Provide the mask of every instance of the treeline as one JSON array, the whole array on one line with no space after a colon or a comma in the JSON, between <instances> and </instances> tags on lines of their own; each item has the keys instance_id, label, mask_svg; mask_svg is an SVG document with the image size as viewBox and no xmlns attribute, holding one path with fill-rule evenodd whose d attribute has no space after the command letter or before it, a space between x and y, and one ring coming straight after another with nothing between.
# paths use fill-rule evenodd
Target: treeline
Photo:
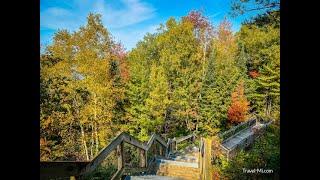
<instances>
[{"instance_id":1,"label":"treeline","mask_svg":"<svg viewBox=\"0 0 320 180\"><path fill-rule=\"evenodd\" d=\"M146 35L130 52L126 53L120 44L115 42L109 32L102 25L100 15L89 14L87 24L74 33L63 30L59 31L55 34L53 43L47 47L45 53L41 54L41 130L40 139L42 160L83 160L91 158L115 136L121 131L125 131L143 141L147 140L153 131L169 137L185 134L195 131L203 135L213 135L253 116L263 119L271 119L279 120L280 104L279 92L280 88L280 15L278 10L257 17L243 24L239 32L234 34L231 30L231 25L226 18L217 27L213 27L208 19L197 11L191 11L188 15L179 19L170 18L165 24L161 24L156 33Z\"/></svg>"}]
</instances>

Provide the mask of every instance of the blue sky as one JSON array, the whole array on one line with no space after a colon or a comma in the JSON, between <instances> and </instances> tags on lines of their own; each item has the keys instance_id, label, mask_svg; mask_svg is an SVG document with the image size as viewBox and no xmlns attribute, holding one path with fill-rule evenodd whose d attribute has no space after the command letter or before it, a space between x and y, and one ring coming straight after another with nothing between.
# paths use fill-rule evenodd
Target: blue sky
<instances>
[{"instance_id":1,"label":"blue sky","mask_svg":"<svg viewBox=\"0 0 320 180\"><path fill-rule=\"evenodd\" d=\"M111 33L114 36L115 40L121 42L127 50L131 50L136 44L148 32L155 32L160 23L165 23L168 18L173 17L180 19L180 17L187 15L190 10L203 10L205 14L209 18L213 25L217 25L226 15L232 23L232 31L238 31L242 22L246 19L256 15L254 12L235 18L231 18L228 14L231 9L231 0L169 0L97 0L40 0L40 40L41 45L51 44L53 35L58 29L66 29L71 32L75 31L81 26L86 24L86 18L89 12L98 13L102 14L102 21L104 25Z\"/></svg>"}]
</instances>

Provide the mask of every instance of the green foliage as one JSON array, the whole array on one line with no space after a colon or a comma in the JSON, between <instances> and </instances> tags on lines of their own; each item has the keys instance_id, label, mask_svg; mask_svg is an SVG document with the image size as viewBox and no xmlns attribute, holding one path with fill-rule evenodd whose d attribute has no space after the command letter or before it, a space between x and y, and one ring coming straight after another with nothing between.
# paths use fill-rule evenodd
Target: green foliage
<instances>
[{"instance_id":1,"label":"green foliage","mask_svg":"<svg viewBox=\"0 0 320 180\"><path fill-rule=\"evenodd\" d=\"M231 29L231 25L226 19L218 26L213 28L208 20L198 12L193 12L179 20L171 18L153 34L148 34L127 54L119 43L115 43L107 29L103 27L100 15L89 14L86 25L71 33L65 30L60 30L54 35L52 44L47 47L45 53L41 55L40 62L40 115L40 144L41 160L87 160L92 158L120 131L126 131L142 141L148 140L153 132L165 134L169 137L185 135L196 130L202 136L211 136L229 128L227 112L231 102L231 96L239 82L243 82L244 95L250 103L249 115L257 115L265 119L270 118L279 119L280 105L280 20L278 10L259 16L254 19L243 24L240 31L234 35ZM242 152L232 162L227 163L223 158L217 161L220 167L217 171L222 172L225 177L232 179L242 178L239 167L244 166L249 167L250 163L261 166L273 168L278 171L278 130L268 129L267 136L259 140L249 152ZM111 169L102 167L92 174L89 179L100 176L109 177L114 168L110 163ZM127 147L126 153L135 155L129 160L137 164L137 153L135 148Z\"/></svg>"},{"instance_id":2,"label":"green foliage","mask_svg":"<svg viewBox=\"0 0 320 180\"><path fill-rule=\"evenodd\" d=\"M145 36L144 40L138 43L137 48L133 49L129 56L131 79L128 85L127 91L129 104L127 108L128 116L128 122L133 122L129 127L131 134L138 136L142 140L147 140L150 133L155 131L160 133L165 132L169 127L171 132L175 129L187 127L188 130L193 129L195 118L196 120L196 110L197 106L196 102L197 92L197 81L201 69L197 68L201 62L197 57L201 57L198 44L193 32L193 25L187 21L178 22L172 18L167 21L166 26L162 26L157 33Z\"/></svg>"},{"instance_id":3,"label":"green foliage","mask_svg":"<svg viewBox=\"0 0 320 180\"><path fill-rule=\"evenodd\" d=\"M280 97L279 99L280 93L280 30L278 24L280 13L276 11L268 14L261 15L253 21L243 26L238 34L239 42L239 46L241 47L241 51L238 55L239 59L245 59L244 61L247 65L248 74L254 71L257 72L255 77L248 77L247 81L248 91L248 98L251 102L252 109L257 114L263 118L270 118L279 119Z\"/></svg>"},{"instance_id":4,"label":"green foliage","mask_svg":"<svg viewBox=\"0 0 320 180\"><path fill-rule=\"evenodd\" d=\"M215 33L216 35L212 42L213 52L208 60L207 71L201 92L202 92L200 100L200 109L202 118L203 128L204 131L210 134L215 134L217 130L214 130L218 128L226 129L227 114L228 108L231 102L231 94L236 86L238 82L242 77L239 67L237 67L236 57L237 47L236 40L231 31L231 26L229 22L225 20L219 26Z\"/></svg>"},{"instance_id":5,"label":"green foliage","mask_svg":"<svg viewBox=\"0 0 320 180\"><path fill-rule=\"evenodd\" d=\"M117 129L116 124L112 122L112 118L117 115L117 112L112 111L120 97L118 92L124 87L114 85L116 81L113 76L119 73L111 68L118 70L120 65L113 62L118 53L111 50L116 45L111 38L109 33L103 26L100 19L100 15L89 14L86 25L80 28L78 32L70 33L64 30L59 31L55 34L53 43L46 48L46 52L41 57L40 88L41 97L40 101L41 107L41 116L40 118L41 130L40 138L42 139L43 149L50 149L49 154L46 158L53 160L57 159L72 160L70 159L83 160L92 158L103 147L107 144L109 138L113 136Z\"/></svg>"},{"instance_id":6,"label":"green foliage","mask_svg":"<svg viewBox=\"0 0 320 180\"><path fill-rule=\"evenodd\" d=\"M233 159L228 162L224 161L223 165L220 165L220 169L224 178L231 179L254 179L258 178L269 179L273 179L279 175L280 169L279 165L280 163L280 129L277 125L272 125L266 129L265 134L258 139L256 141L251 148L247 151L242 151L236 155ZM243 168L250 169L262 168L263 169L272 169L274 173L270 174L257 173L249 174L243 173Z\"/></svg>"}]
</instances>

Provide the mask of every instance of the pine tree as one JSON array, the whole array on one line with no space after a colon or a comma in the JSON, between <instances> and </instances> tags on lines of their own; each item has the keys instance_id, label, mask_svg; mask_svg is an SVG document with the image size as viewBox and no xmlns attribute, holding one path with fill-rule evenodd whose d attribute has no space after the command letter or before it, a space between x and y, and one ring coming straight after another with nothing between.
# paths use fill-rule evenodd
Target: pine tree
<instances>
[{"instance_id":1,"label":"pine tree","mask_svg":"<svg viewBox=\"0 0 320 180\"><path fill-rule=\"evenodd\" d=\"M254 99L258 102L258 106L259 106L261 110L258 113L263 117L267 118L271 118L272 109L275 109L279 111L280 91L280 72L279 67L277 68L271 69L272 66L268 65L264 65L260 70L260 74L256 79L255 81L256 85L256 92L257 93L253 94Z\"/></svg>"},{"instance_id":2,"label":"pine tree","mask_svg":"<svg viewBox=\"0 0 320 180\"><path fill-rule=\"evenodd\" d=\"M237 47L236 40L234 36L231 31L231 24L225 19L219 26L215 34L213 42L212 41L213 52L208 62L206 78L204 82L201 98L201 107L203 122L205 122L203 125L204 131L208 131L212 134L216 133L220 129L226 128L227 117L227 113L229 105L231 101L230 95L233 91L237 84L239 79L243 78L240 70L236 63L236 57Z\"/></svg>"},{"instance_id":3,"label":"pine tree","mask_svg":"<svg viewBox=\"0 0 320 180\"><path fill-rule=\"evenodd\" d=\"M146 114L147 112L149 118L148 120L150 123L150 127L147 131L162 133L163 131L163 126L165 122L167 108L169 104L170 103L168 98L169 92L168 82L167 81L164 70L162 66L158 66L154 65L151 67L151 71L149 80L149 84L150 92L147 99L146 100Z\"/></svg>"},{"instance_id":4,"label":"pine tree","mask_svg":"<svg viewBox=\"0 0 320 180\"><path fill-rule=\"evenodd\" d=\"M130 78L126 86L125 96L127 102L125 106L126 116L125 115L126 122L126 126L121 129L128 130L130 134L142 140L147 140L150 134L147 128L141 128L144 127L148 127L149 118L147 114L147 110L145 106L146 100L148 97L150 91L149 84L150 71L150 66L154 57L155 52L151 52L155 49L155 36L150 34L149 34L144 37L144 40L139 42L136 48L132 50L128 56L128 61L130 76Z\"/></svg>"}]
</instances>

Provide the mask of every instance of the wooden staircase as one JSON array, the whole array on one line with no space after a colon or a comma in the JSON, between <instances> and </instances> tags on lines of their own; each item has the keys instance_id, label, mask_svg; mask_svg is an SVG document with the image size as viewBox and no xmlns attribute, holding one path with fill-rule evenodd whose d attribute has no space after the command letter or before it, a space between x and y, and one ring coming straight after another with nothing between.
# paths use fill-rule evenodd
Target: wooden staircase
<instances>
[{"instance_id":1,"label":"wooden staircase","mask_svg":"<svg viewBox=\"0 0 320 180\"><path fill-rule=\"evenodd\" d=\"M153 170L147 174L131 176L127 176L126 179L173 179L196 180L200 180L199 153L199 147L193 144L191 144L185 148L178 151L170 152L166 158L160 157L156 158L152 168Z\"/></svg>"},{"instance_id":2,"label":"wooden staircase","mask_svg":"<svg viewBox=\"0 0 320 180\"><path fill-rule=\"evenodd\" d=\"M141 142L128 134L123 132L112 140L108 145L100 151L96 157L89 161L78 162L72 161L50 162L40 162L40 179L59 179L64 178L81 179L81 177L94 171L112 152L116 152L114 156L117 156L117 170L111 178L111 180L120 179L154 179L173 180L177 179L196 180L210 179L211 174L208 172L211 165L212 150L211 149L211 139L200 138L200 147L195 146L192 142L197 138L195 134L165 140L160 136L156 134L153 134L147 143ZM247 141L251 143L255 134L264 129L269 123L257 127L255 120L250 120L235 127L230 130L219 135L223 141L221 146L222 150L226 150L227 158L230 154L234 154L236 147L241 148L240 144L248 145ZM125 164L124 143L130 144L138 149L139 153L139 167L129 167ZM190 141L188 147L178 151L177 144L187 140ZM239 139L239 143L232 143Z\"/></svg>"},{"instance_id":3,"label":"wooden staircase","mask_svg":"<svg viewBox=\"0 0 320 180\"><path fill-rule=\"evenodd\" d=\"M164 174L163 168L175 168L171 165L166 166L160 165L162 162L159 165L159 157L163 160L169 160L171 155L177 150L177 144L181 142L189 139L194 140L196 136L192 134L178 138L168 139L167 142L160 136L156 134L153 134L147 143L141 142L128 134L123 132L110 142L110 144L100 151L97 156L90 161L76 162L72 161L48 162L40 162L40 179L50 179L70 177L74 178L78 178L95 170L102 162L105 159L113 152L115 152L118 160L117 167L118 165L118 170L114 174L111 179L121 179L127 175L150 172L155 171L156 167L160 168L159 169L158 174ZM125 143L129 144L139 149L140 161L139 167L133 168L125 167L124 144ZM158 149L152 148L153 144L159 144ZM148 154L152 154L152 158L148 159Z\"/></svg>"}]
</instances>

